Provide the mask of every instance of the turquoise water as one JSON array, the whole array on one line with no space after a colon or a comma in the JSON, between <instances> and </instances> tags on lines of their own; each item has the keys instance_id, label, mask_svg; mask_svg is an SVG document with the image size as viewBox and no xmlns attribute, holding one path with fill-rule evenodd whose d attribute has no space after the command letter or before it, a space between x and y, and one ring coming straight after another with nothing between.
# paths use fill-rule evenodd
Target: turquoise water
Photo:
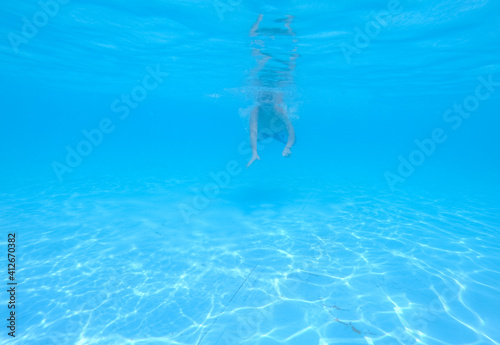
<instances>
[{"instance_id":1,"label":"turquoise water","mask_svg":"<svg viewBox=\"0 0 500 345\"><path fill-rule=\"evenodd\" d=\"M307 344L405 344L500 344L500 223L499 218L500 126L500 3L493 1L357 1L325 2L216 0L131 2L32 0L1 5L0 76L0 223L4 270L0 299L1 343L21 345L160 344ZM290 131L282 128L257 142L258 159L247 168L251 155L251 118L258 109L260 130L279 113L292 124L296 140L291 147ZM9 233L16 233L15 338L9 334L7 251ZM282 156L290 143L291 157Z\"/></svg>"}]
</instances>

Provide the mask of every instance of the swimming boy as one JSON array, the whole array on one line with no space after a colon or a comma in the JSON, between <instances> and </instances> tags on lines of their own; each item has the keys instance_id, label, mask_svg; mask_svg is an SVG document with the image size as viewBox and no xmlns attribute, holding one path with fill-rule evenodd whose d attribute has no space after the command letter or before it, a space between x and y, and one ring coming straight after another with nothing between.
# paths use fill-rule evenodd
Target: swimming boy
<instances>
[{"instance_id":1,"label":"swimming boy","mask_svg":"<svg viewBox=\"0 0 500 345\"><path fill-rule=\"evenodd\" d=\"M266 140L270 137L287 144L282 152L282 156L288 158L291 154L291 149L295 142L295 133L294 128L286 112L286 108L284 107L282 94L271 91L260 91L258 98L258 103L251 112L250 119L250 143L252 151L252 156L247 165L248 168L255 160L260 160L257 149L257 142ZM288 139L285 141L285 136Z\"/></svg>"},{"instance_id":2,"label":"swimming boy","mask_svg":"<svg viewBox=\"0 0 500 345\"><path fill-rule=\"evenodd\" d=\"M291 149L295 142L295 133L294 128L287 114L283 99L283 93L279 91L283 86L291 83L292 79L291 73L295 67L295 61L298 57L296 44L295 33L291 28L292 16L274 20L272 25L264 28L260 27L263 17L261 13L250 30L250 36L256 38L252 43L253 47L252 54L257 59L257 65L250 74L258 90L257 95L257 104L252 111L250 117L250 143L252 151L252 156L247 165L248 168L255 160L260 160L257 150L257 142L273 138L285 144L285 148L282 152L282 157L290 157ZM288 36L292 39L293 49L288 52L281 46L272 43L279 39ZM280 27L283 24L285 28Z\"/></svg>"}]
</instances>

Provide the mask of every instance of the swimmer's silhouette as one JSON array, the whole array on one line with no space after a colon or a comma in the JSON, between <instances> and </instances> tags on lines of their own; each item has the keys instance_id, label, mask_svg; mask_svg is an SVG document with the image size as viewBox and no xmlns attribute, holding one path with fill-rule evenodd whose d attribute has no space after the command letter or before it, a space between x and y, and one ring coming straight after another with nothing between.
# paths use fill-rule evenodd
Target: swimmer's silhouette
<instances>
[{"instance_id":1,"label":"swimmer's silhouette","mask_svg":"<svg viewBox=\"0 0 500 345\"><path fill-rule=\"evenodd\" d=\"M256 104L251 113L249 122L250 132L250 144L252 151L252 156L247 165L248 168L255 160L260 160L257 149L257 142L269 139L275 139L285 144L282 154L283 157L290 157L291 149L295 142L295 133L294 128L287 114L287 109L284 103L281 88L291 83L291 73L295 66L297 46L289 52L283 52L283 49L273 52L269 41L275 41L278 36L296 36L291 27L292 16L273 21L277 23L284 23L284 28L269 27L265 28L259 27L264 15L259 15L257 20L253 25L250 31L250 36L259 38L252 42L254 47L252 52L257 61L257 67L250 73L254 83L257 87ZM294 46L297 40L292 39ZM277 58L278 54L284 57Z\"/></svg>"}]
</instances>

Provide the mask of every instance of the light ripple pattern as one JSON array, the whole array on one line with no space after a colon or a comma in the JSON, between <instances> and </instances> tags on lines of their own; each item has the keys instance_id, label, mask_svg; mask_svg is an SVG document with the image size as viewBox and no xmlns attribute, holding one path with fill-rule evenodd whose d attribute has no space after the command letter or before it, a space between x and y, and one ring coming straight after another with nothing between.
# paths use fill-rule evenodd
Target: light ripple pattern
<instances>
[{"instance_id":1,"label":"light ripple pattern","mask_svg":"<svg viewBox=\"0 0 500 345\"><path fill-rule=\"evenodd\" d=\"M302 188L292 201L261 204L256 199L244 206L239 202L245 186L238 186L228 191L209 209L188 225L184 223L175 206L190 181L171 181L129 186L107 186L103 188L76 185L71 192L58 191L56 187L37 191L33 189L2 195L2 233L15 231L18 235L19 257L19 335L10 343L23 345L82 344L262 344L499 344L500 275L498 211L490 206L498 203L468 200L458 202L342 187Z\"/></svg>"}]
</instances>

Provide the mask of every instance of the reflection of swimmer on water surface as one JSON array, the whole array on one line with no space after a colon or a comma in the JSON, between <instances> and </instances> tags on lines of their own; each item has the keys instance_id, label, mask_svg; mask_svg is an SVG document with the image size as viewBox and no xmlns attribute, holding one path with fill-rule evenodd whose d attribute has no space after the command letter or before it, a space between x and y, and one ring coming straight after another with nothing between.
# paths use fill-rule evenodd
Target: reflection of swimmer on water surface
<instances>
[{"instance_id":1,"label":"reflection of swimmer on water surface","mask_svg":"<svg viewBox=\"0 0 500 345\"><path fill-rule=\"evenodd\" d=\"M290 25L294 17L289 15L284 18L275 20L273 21L276 23L285 23L284 25L287 29L275 28L259 28L260 23L263 19L263 15L259 14L256 22L252 26L250 32L250 36L255 36L264 34L271 35L271 34L278 35L295 35Z\"/></svg>"},{"instance_id":2,"label":"reflection of swimmer on water surface","mask_svg":"<svg viewBox=\"0 0 500 345\"><path fill-rule=\"evenodd\" d=\"M299 56L297 53L297 40L291 26L294 17L289 15L284 18L278 19L271 22L269 27L259 27L263 19L263 15L259 15L257 20L253 25L250 31L250 36L254 38L251 43L252 47L252 55L256 58L257 65L250 73L254 84L258 87L281 88L292 83L292 72L295 67L295 61Z\"/></svg>"},{"instance_id":3,"label":"reflection of swimmer on water surface","mask_svg":"<svg viewBox=\"0 0 500 345\"><path fill-rule=\"evenodd\" d=\"M248 168L255 160L260 160L257 150L257 142L275 139L286 145L282 153L282 157L290 157L291 149L295 142L295 133L294 128L288 116L280 88L291 83L291 72L295 66L294 62L297 57L296 48L288 52L278 50L273 53L269 52L273 47L266 45L264 40L256 40L252 43L258 46L253 48L253 54L257 59L257 66L252 72L252 76L257 87L256 104L250 115L250 143L252 150L252 156L247 165ZM273 21L277 23L284 23L285 28L258 28L264 16L260 15L250 30L250 37L261 36L265 39L270 39L274 41L277 36L291 36L295 35L290 25L293 17L289 16ZM277 59L275 55L282 55ZM297 43L294 38L293 43Z\"/></svg>"}]
</instances>

